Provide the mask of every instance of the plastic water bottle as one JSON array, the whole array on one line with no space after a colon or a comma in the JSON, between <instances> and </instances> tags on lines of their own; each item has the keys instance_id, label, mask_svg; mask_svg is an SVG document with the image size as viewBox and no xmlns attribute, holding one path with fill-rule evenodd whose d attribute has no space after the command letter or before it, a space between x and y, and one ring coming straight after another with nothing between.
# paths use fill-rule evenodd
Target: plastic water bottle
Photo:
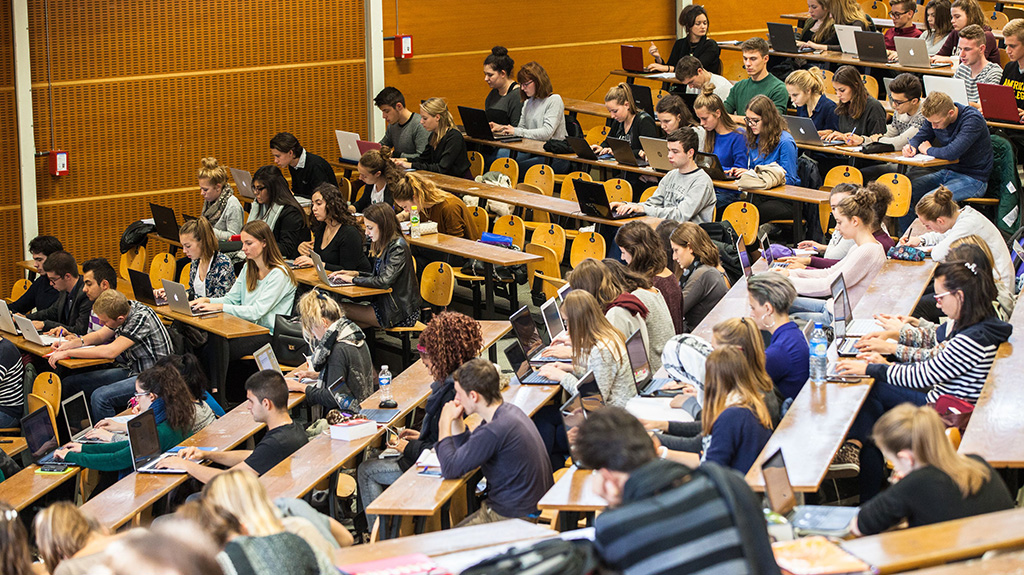
<instances>
[{"instance_id":1,"label":"plastic water bottle","mask_svg":"<svg viewBox=\"0 0 1024 575\"><path fill-rule=\"evenodd\" d=\"M420 220L417 206L411 206L410 215L410 233L412 238L420 238L420 230L419 226Z\"/></svg>"},{"instance_id":2,"label":"plastic water bottle","mask_svg":"<svg viewBox=\"0 0 1024 575\"><path fill-rule=\"evenodd\" d=\"M812 382L819 385L825 382L827 371L827 349L828 343L821 322L815 322L815 326L810 338L810 378Z\"/></svg>"},{"instance_id":3,"label":"plastic water bottle","mask_svg":"<svg viewBox=\"0 0 1024 575\"><path fill-rule=\"evenodd\" d=\"M392 376L388 368L388 365L382 365L381 369L378 376L381 399L383 401L391 400L392 396L390 386Z\"/></svg>"}]
</instances>

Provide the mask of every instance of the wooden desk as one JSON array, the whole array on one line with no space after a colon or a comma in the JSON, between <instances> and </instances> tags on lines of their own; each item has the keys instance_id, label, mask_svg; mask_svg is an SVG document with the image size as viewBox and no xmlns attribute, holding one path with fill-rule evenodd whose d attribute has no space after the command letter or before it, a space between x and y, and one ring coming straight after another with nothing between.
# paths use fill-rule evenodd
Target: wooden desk
<instances>
[{"instance_id":1,"label":"wooden desk","mask_svg":"<svg viewBox=\"0 0 1024 575\"><path fill-rule=\"evenodd\" d=\"M336 566L341 567L350 564L384 559L403 555L421 553L433 558L500 545L551 537L555 535L553 531L545 527L521 520L516 519L487 524L458 528L448 531L431 533L406 537L399 540L381 541L367 545L358 545L335 551L334 562Z\"/></svg>"},{"instance_id":2,"label":"wooden desk","mask_svg":"<svg viewBox=\"0 0 1024 575\"><path fill-rule=\"evenodd\" d=\"M1000 512L987 514L910 529L895 530L881 534L842 542L841 547L871 565L875 573L882 575L977 557L990 550L1007 549L1024 545L1024 509L1014 509ZM962 568L959 573L972 572Z\"/></svg>"},{"instance_id":3,"label":"wooden desk","mask_svg":"<svg viewBox=\"0 0 1024 575\"><path fill-rule=\"evenodd\" d=\"M27 449L27 443L24 437L7 436L3 437L0 437L0 447L8 456L13 457Z\"/></svg>"},{"instance_id":4,"label":"wooden desk","mask_svg":"<svg viewBox=\"0 0 1024 575\"><path fill-rule=\"evenodd\" d=\"M373 288L354 285L331 286L321 282L317 271L312 267L298 268L293 269L296 279L301 283L312 286L341 295L342 296L354 299L369 297L392 292L390 288Z\"/></svg>"},{"instance_id":5,"label":"wooden desk","mask_svg":"<svg viewBox=\"0 0 1024 575\"><path fill-rule=\"evenodd\" d=\"M796 20L801 22L810 17L808 12L803 12L801 13L782 14L778 17L782 19L789 19ZM877 28L889 28L893 27L893 23L892 19L876 18L872 17L873 22ZM925 30L925 24L921 22L914 22L914 25L921 30Z\"/></svg>"},{"instance_id":6,"label":"wooden desk","mask_svg":"<svg viewBox=\"0 0 1024 575\"><path fill-rule=\"evenodd\" d=\"M26 340L23 336L2 332L0 338L6 339L10 341L20 350L42 358L53 351L50 347L33 343ZM70 358L58 361L58 365L71 369L78 369L111 363L111 360L103 359L93 359Z\"/></svg>"},{"instance_id":7,"label":"wooden desk","mask_svg":"<svg viewBox=\"0 0 1024 575\"><path fill-rule=\"evenodd\" d=\"M967 572L976 575L1020 575L1021 567L1024 563L1024 551L997 556L989 559L984 559L959 563L952 563L947 565L908 572L907 575L962 575Z\"/></svg>"},{"instance_id":8,"label":"wooden desk","mask_svg":"<svg viewBox=\"0 0 1024 575\"><path fill-rule=\"evenodd\" d=\"M695 336L701 337L707 341L711 341L713 328L720 323L729 319L745 317L749 315L747 284L746 277L740 277L732 286L727 293L691 332ZM767 263L762 257L752 265L752 275L767 271Z\"/></svg>"},{"instance_id":9,"label":"wooden desk","mask_svg":"<svg viewBox=\"0 0 1024 575\"><path fill-rule=\"evenodd\" d=\"M609 119L610 115L606 106L602 103L598 103L580 99L570 98L562 98L566 112L574 118L577 114L584 114Z\"/></svg>"},{"instance_id":10,"label":"wooden desk","mask_svg":"<svg viewBox=\"0 0 1024 575\"><path fill-rule=\"evenodd\" d=\"M931 280L936 265L934 261L913 262L889 259L885 263L853 311L856 318L869 318L876 313L907 315L911 314Z\"/></svg>"},{"instance_id":11,"label":"wooden desk","mask_svg":"<svg viewBox=\"0 0 1024 575\"><path fill-rule=\"evenodd\" d=\"M856 67L868 67L889 70L899 73L904 72L926 75L932 75L950 77L954 76L955 66L950 66L935 68L926 68L903 66L896 63L892 64L886 63L864 61L854 55L838 51L805 52L797 54L770 50L770 56L789 58L798 58L810 61L826 62L838 65L850 65ZM740 51L740 45L720 45L722 50Z\"/></svg>"},{"instance_id":12,"label":"wooden desk","mask_svg":"<svg viewBox=\"0 0 1024 575\"><path fill-rule=\"evenodd\" d=\"M916 161L912 158L904 157L900 151L887 153L869 154L849 150L842 146L817 146L805 144L798 144L798 148L805 150L823 153L897 164L899 173L905 173L911 167L933 168L946 166L958 163L958 161L944 160L935 158L925 161Z\"/></svg>"},{"instance_id":13,"label":"wooden desk","mask_svg":"<svg viewBox=\"0 0 1024 575\"><path fill-rule=\"evenodd\" d=\"M69 468L69 472L62 474L40 474L34 473L40 466L32 464L0 483L0 500L9 504L19 512L70 480L77 478L80 471L78 467Z\"/></svg>"},{"instance_id":14,"label":"wooden desk","mask_svg":"<svg viewBox=\"0 0 1024 575\"><path fill-rule=\"evenodd\" d=\"M608 507L607 501L595 494L591 485L592 470L582 470L573 465L539 501L538 508L542 510L551 510L559 512L559 531L566 531L577 528L580 514L586 515L589 523L595 513Z\"/></svg>"}]
</instances>

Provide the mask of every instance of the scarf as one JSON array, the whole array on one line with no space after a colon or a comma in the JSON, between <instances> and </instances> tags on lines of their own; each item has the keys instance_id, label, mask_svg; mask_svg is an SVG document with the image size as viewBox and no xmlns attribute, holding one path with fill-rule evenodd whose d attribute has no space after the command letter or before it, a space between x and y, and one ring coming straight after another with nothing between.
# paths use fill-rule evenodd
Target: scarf
<instances>
[{"instance_id":1,"label":"scarf","mask_svg":"<svg viewBox=\"0 0 1024 575\"><path fill-rule=\"evenodd\" d=\"M161 397L157 397L151 404L150 408L153 412L155 421L158 425L166 421L166 407L164 399Z\"/></svg>"},{"instance_id":2,"label":"scarf","mask_svg":"<svg viewBox=\"0 0 1024 575\"><path fill-rule=\"evenodd\" d=\"M256 218L262 220L273 230L277 220L283 209L283 205L279 204L275 204L268 209L262 204L257 211Z\"/></svg>"},{"instance_id":3,"label":"scarf","mask_svg":"<svg viewBox=\"0 0 1024 575\"><path fill-rule=\"evenodd\" d=\"M621 294L605 307L604 312L606 313L611 309L615 307L620 307L625 309L633 315L639 314L645 320L649 313L648 308L635 295L629 294Z\"/></svg>"},{"instance_id":4,"label":"scarf","mask_svg":"<svg viewBox=\"0 0 1024 575\"><path fill-rule=\"evenodd\" d=\"M204 203L202 215L209 221L211 225L215 225L222 216L227 203L229 199L233 194L231 187L225 183L222 189L220 196L213 201L205 201Z\"/></svg>"},{"instance_id":5,"label":"scarf","mask_svg":"<svg viewBox=\"0 0 1024 575\"><path fill-rule=\"evenodd\" d=\"M365 344L365 335L357 325L347 318L342 318L328 326L323 337L316 341L312 342L311 349L310 365L313 370L323 372L335 343L340 342L356 347L360 347ZM321 381L321 385L328 383Z\"/></svg>"}]
</instances>

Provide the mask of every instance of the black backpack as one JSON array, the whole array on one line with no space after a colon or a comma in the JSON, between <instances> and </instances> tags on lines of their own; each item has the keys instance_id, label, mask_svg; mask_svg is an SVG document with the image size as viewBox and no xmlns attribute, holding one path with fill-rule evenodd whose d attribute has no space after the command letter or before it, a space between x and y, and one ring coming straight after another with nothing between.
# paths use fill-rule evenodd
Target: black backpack
<instances>
[{"instance_id":1,"label":"black backpack","mask_svg":"<svg viewBox=\"0 0 1024 575\"><path fill-rule=\"evenodd\" d=\"M743 274L743 270L736 247L738 236L730 222L726 221L719 222L707 222L699 224L709 235L712 241L718 249L722 266L725 270L730 283L735 283Z\"/></svg>"},{"instance_id":2,"label":"black backpack","mask_svg":"<svg viewBox=\"0 0 1024 575\"><path fill-rule=\"evenodd\" d=\"M528 547L516 548L483 561L463 571L462 575L510 575L528 572L532 575L587 575L595 572L598 565L592 542L586 539L566 541L559 538L554 538L541 541Z\"/></svg>"}]
</instances>

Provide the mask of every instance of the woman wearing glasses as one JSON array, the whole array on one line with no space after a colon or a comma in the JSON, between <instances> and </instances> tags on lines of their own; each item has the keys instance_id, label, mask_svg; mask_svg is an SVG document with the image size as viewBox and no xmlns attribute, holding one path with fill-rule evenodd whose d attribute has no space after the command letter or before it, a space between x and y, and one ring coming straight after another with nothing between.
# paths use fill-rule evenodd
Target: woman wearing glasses
<instances>
[{"instance_id":1,"label":"woman wearing glasses","mask_svg":"<svg viewBox=\"0 0 1024 575\"><path fill-rule=\"evenodd\" d=\"M745 121L747 128L745 139L748 157L747 166L730 168L729 174L734 177L740 176L745 170L772 163L778 163L786 173L786 184L800 186L800 181L797 170L797 148L792 135L784 128L785 124L773 101L763 94L756 96L749 102L745 112Z\"/></svg>"},{"instance_id":2,"label":"woman wearing glasses","mask_svg":"<svg viewBox=\"0 0 1024 575\"><path fill-rule=\"evenodd\" d=\"M284 258L293 259L299 256L299 245L310 238L310 233L303 210L289 189L286 181L277 166L269 165L258 169L252 179L252 189L255 196L255 205L249 221L262 220L271 228L275 240Z\"/></svg>"},{"instance_id":3,"label":"woman wearing glasses","mask_svg":"<svg viewBox=\"0 0 1024 575\"><path fill-rule=\"evenodd\" d=\"M491 127L495 134L510 135L536 140L565 140L567 136L563 100L559 95L554 93L552 83L545 69L537 62L531 61L521 67L517 75L520 95L523 101L520 118L517 125L499 125L491 122ZM568 163L564 160L547 158L540 156L519 154L517 159L522 175L531 166L546 162L550 164L555 171L562 172L568 171ZM498 151L498 157L506 157L510 154L506 148Z\"/></svg>"}]
</instances>

